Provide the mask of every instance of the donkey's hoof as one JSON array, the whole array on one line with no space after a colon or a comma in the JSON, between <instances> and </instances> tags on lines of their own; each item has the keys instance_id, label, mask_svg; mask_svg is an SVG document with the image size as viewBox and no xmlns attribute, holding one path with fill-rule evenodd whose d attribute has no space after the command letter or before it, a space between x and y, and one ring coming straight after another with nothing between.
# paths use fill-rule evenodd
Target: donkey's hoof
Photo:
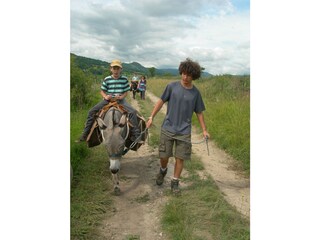
<instances>
[{"instance_id":1,"label":"donkey's hoof","mask_svg":"<svg viewBox=\"0 0 320 240\"><path fill-rule=\"evenodd\" d=\"M114 194L116 195L120 195L121 191L119 187L115 187L114 190Z\"/></svg>"}]
</instances>

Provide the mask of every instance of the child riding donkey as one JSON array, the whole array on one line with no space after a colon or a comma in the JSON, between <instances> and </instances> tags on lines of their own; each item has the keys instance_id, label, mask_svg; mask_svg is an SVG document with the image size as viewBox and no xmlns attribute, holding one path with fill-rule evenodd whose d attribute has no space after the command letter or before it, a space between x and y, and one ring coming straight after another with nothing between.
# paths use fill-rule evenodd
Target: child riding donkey
<instances>
[{"instance_id":1,"label":"child riding donkey","mask_svg":"<svg viewBox=\"0 0 320 240\"><path fill-rule=\"evenodd\" d=\"M122 69L122 64L120 60L113 60L110 65L110 70L112 75L106 77L103 81L101 87L100 93L103 99L102 101L101 101L89 110L86 122L85 127L81 136L78 141L80 142L87 141L88 136L93 125L95 121L95 116L104 106L108 105L111 100L115 100L120 105L128 112L130 122L133 126L131 129L131 140L134 141L140 136L140 130L138 126L137 112L125 99L130 89L130 86L127 77L121 75Z\"/></svg>"}]
</instances>

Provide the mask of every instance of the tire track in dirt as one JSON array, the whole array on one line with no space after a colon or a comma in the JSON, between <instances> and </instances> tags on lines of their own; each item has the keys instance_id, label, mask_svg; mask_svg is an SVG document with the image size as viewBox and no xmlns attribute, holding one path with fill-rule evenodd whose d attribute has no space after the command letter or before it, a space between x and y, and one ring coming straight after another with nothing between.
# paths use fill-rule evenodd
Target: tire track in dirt
<instances>
[{"instance_id":1,"label":"tire track in dirt","mask_svg":"<svg viewBox=\"0 0 320 240\"><path fill-rule=\"evenodd\" d=\"M245 174L231 170L229 166L236 161L224 151L217 147L213 140L209 140L208 147L209 145L209 157L208 154L206 144L192 144L192 151L200 158L203 163L205 168L205 172L209 174L213 178L216 183L218 187L224 195L226 200L240 212L244 216L249 219L250 215L250 179L243 177ZM197 134L193 127L192 134L192 142L200 142L203 138L202 134ZM149 97L154 104L160 99L148 91L147 91L145 96ZM161 110L166 115L166 104L164 104Z\"/></svg>"}]
</instances>

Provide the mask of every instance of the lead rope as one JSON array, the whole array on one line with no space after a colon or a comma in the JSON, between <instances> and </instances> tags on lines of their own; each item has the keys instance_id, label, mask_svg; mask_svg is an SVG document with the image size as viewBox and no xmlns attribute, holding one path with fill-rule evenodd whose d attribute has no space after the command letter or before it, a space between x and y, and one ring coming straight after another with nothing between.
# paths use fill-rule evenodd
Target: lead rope
<instances>
[{"instance_id":1,"label":"lead rope","mask_svg":"<svg viewBox=\"0 0 320 240\"><path fill-rule=\"evenodd\" d=\"M136 141L133 141L129 147L130 148L125 148L122 154L123 155L125 155L130 149L134 148L136 144L140 141L142 135L146 133L147 133L147 139L149 136L147 127L145 130L141 132L139 136L134 140Z\"/></svg>"},{"instance_id":2,"label":"lead rope","mask_svg":"<svg viewBox=\"0 0 320 240\"><path fill-rule=\"evenodd\" d=\"M133 141L129 148L132 149L140 140L142 135L148 131L148 128L145 129L145 130L141 132L139 136L136 138L134 142Z\"/></svg>"},{"instance_id":3,"label":"lead rope","mask_svg":"<svg viewBox=\"0 0 320 240\"><path fill-rule=\"evenodd\" d=\"M209 153L208 140L208 136L206 136L205 138L207 149L208 155L209 157Z\"/></svg>"}]
</instances>

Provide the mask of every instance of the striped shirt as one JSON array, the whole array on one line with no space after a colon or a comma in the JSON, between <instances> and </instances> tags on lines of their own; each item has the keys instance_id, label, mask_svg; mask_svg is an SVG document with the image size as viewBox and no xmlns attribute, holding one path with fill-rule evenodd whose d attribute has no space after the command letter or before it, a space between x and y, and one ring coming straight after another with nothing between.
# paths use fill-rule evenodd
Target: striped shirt
<instances>
[{"instance_id":1,"label":"striped shirt","mask_svg":"<svg viewBox=\"0 0 320 240\"><path fill-rule=\"evenodd\" d=\"M111 94L122 94L130 90L130 86L127 77L121 75L118 79L115 79L111 76L106 77L103 81L101 86L101 90L103 90L106 94L110 95Z\"/></svg>"}]
</instances>

